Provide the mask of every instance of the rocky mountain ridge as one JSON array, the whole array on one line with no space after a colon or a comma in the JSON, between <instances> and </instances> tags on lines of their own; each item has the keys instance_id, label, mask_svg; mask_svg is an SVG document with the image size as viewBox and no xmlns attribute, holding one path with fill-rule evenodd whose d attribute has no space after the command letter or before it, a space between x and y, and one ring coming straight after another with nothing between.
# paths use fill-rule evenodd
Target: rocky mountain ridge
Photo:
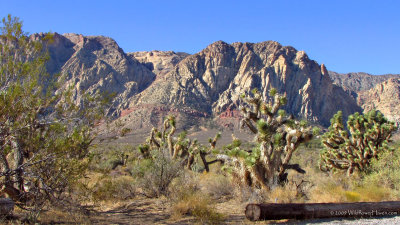
<instances>
[{"instance_id":1,"label":"rocky mountain ridge","mask_svg":"<svg viewBox=\"0 0 400 225\"><path fill-rule=\"evenodd\" d=\"M341 110L347 115L362 110L357 104L356 98L350 96L340 87L334 84L330 77L338 84L352 91L367 89L362 83L358 86L345 85L351 82L347 79L334 78L335 74L316 62L308 58L306 53L289 46L283 46L273 41L257 43L237 43L229 44L222 41L215 42L198 53L191 55L183 53L157 51L125 53L112 38L100 36L84 36L76 34L66 34L62 35L55 33L53 42L48 47L50 54L48 69L49 73L60 73L66 75L66 84L73 85L77 102L79 102L80 91L87 91L91 94L104 92L115 93L109 113L123 122L127 126L136 130L147 129L160 123L163 117L171 113L176 115L181 126L197 125L204 119L215 119L216 124L233 127L231 118L239 117L238 107L241 93L257 88L267 97L268 90L273 87L282 93L286 93L288 100L285 110L299 118L304 118L325 125L329 125L329 120L336 111ZM34 38L41 39L41 34L34 34Z\"/></svg>"},{"instance_id":2,"label":"rocky mountain ridge","mask_svg":"<svg viewBox=\"0 0 400 225\"><path fill-rule=\"evenodd\" d=\"M177 64L174 70L166 75L163 79L157 80L144 91L132 98L130 106L145 104L162 104L177 107L185 106L215 117L224 112L237 109L240 101L239 95L254 88L260 89L265 97L267 97L269 88L275 87L279 92L287 94L288 102L286 110L298 117L302 117L312 121L328 124L333 112L343 110L346 115L360 110L357 106L355 101L348 96L342 89L332 84L324 65L319 65L314 61L309 59L306 54L291 47L285 47L274 41L258 43L236 43L230 44L220 41L210 45L199 53L187 57Z\"/></svg>"},{"instance_id":3,"label":"rocky mountain ridge","mask_svg":"<svg viewBox=\"0 0 400 225\"><path fill-rule=\"evenodd\" d=\"M113 39L101 36L86 36L75 34L67 34L61 35L54 32L52 42L46 46L50 55L50 59L47 65L47 69L50 74L55 74L59 73L65 76L65 86L72 85L74 88L74 98L79 105L81 95L85 92L89 94L97 94L95 93L109 94L113 93L114 95L109 113L115 115L124 105L129 98L142 91L148 87L157 76L137 60L124 53L124 52ZM37 39L43 38L44 34L34 34L32 38Z\"/></svg>"},{"instance_id":4,"label":"rocky mountain ridge","mask_svg":"<svg viewBox=\"0 0 400 225\"><path fill-rule=\"evenodd\" d=\"M371 89L375 87L376 85L381 83L389 79L394 78L400 78L400 74L373 75L366 73L362 72L352 73L345 73L347 74L332 72L334 71L329 71L329 75L334 83L342 87L345 91L349 93L355 98L357 98L358 93L362 91L366 91Z\"/></svg>"},{"instance_id":5,"label":"rocky mountain ridge","mask_svg":"<svg viewBox=\"0 0 400 225\"><path fill-rule=\"evenodd\" d=\"M362 108L364 112L374 109L381 111L389 119L400 125L400 97L399 92L400 86L399 87L400 74L373 75L365 73L354 73L342 74L329 71L329 74L334 83L340 86L356 99L358 105Z\"/></svg>"},{"instance_id":6,"label":"rocky mountain ridge","mask_svg":"<svg viewBox=\"0 0 400 225\"><path fill-rule=\"evenodd\" d=\"M357 100L358 104L365 110L363 111L368 111L374 109L381 111L388 119L395 122L400 126L400 114L399 116L400 109L400 79L396 78L391 78L379 84L378 84L373 88L369 90L359 92Z\"/></svg>"}]
</instances>

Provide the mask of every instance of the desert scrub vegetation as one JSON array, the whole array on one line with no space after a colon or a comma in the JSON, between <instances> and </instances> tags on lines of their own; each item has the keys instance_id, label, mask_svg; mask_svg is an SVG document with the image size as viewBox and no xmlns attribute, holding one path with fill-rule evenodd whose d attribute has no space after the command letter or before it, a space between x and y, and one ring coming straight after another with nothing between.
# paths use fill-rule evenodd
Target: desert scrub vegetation
<instances>
[{"instance_id":1,"label":"desert scrub vegetation","mask_svg":"<svg viewBox=\"0 0 400 225\"><path fill-rule=\"evenodd\" d=\"M50 76L46 71L46 63L49 57L45 49L52 41L52 34L47 34L40 41L32 39L22 29L22 21L9 15L2 20L2 25L0 29L0 124L0 194L8 196L20 207L28 211L31 221L35 220L43 209L49 206L69 204L73 189L86 172L90 161L88 154L96 135L93 128L95 123L102 119L104 114L100 96L90 96L84 93L78 105L69 86L54 92L62 83L62 76Z\"/></svg>"},{"instance_id":2,"label":"desert scrub vegetation","mask_svg":"<svg viewBox=\"0 0 400 225\"><path fill-rule=\"evenodd\" d=\"M183 173L182 167L179 161L174 160L170 158L166 151L157 151L153 152L152 160L145 161L145 167L142 176L137 176L138 180L139 187L141 187L144 192L144 194L150 197L159 197L162 195L168 195L169 187L172 181Z\"/></svg>"},{"instance_id":3,"label":"desert scrub vegetation","mask_svg":"<svg viewBox=\"0 0 400 225\"><path fill-rule=\"evenodd\" d=\"M133 166L134 160L138 158L139 154L134 146L127 144L111 144L98 143L91 151L89 156L91 157L91 162L88 168L92 171L103 173L108 173L117 168L118 166L125 167L126 171L130 170Z\"/></svg>"},{"instance_id":4,"label":"desert scrub vegetation","mask_svg":"<svg viewBox=\"0 0 400 225\"><path fill-rule=\"evenodd\" d=\"M221 224L224 220L224 216L216 211L215 204L218 201L231 194L227 191L225 192L218 189L221 188L225 190L229 189L232 190L232 186L228 180L223 179L221 175L213 172L201 174L186 170L186 172L176 179L174 181L171 185L169 194L171 207L170 207L172 218L178 219L184 216L193 216L200 224ZM211 187L208 185L213 184Z\"/></svg>"}]
</instances>

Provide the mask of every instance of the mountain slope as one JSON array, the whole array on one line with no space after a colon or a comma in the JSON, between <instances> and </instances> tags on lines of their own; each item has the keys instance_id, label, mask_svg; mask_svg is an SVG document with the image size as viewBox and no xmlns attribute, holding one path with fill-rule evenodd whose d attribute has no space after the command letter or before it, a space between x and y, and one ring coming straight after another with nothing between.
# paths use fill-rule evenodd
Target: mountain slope
<instances>
[{"instance_id":1,"label":"mountain slope","mask_svg":"<svg viewBox=\"0 0 400 225\"><path fill-rule=\"evenodd\" d=\"M291 47L285 47L276 42L271 41L259 43L234 43L230 45L224 42L220 41L210 45L205 49L198 53L187 57L177 64L173 71L152 83L147 89L132 98L130 107L141 105L165 105L169 107L182 108L187 107L213 117L230 110L234 110L238 108L240 94L249 91L254 88L260 89L265 97L272 86L280 92L287 94L288 102L286 110L298 117L303 117L313 121L328 125L331 117L336 111L341 110L347 115L360 110L355 101L350 97L339 87L333 85L325 66L319 65L314 61L309 59L306 54Z\"/></svg>"},{"instance_id":2,"label":"mountain slope","mask_svg":"<svg viewBox=\"0 0 400 225\"><path fill-rule=\"evenodd\" d=\"M115 94L109 113L111 114L124 107L128 99L147 88L157 76L141 63L135 59L126 55L113 39L101 36L85 36L74 34L66 34L62 35L55 33L53 37L53 41L47 47L50 54L50 59L47 68L50 74L60 73L66 76L66 80L65 85L72 85L74 88L74 95L79 105L81 94L86 91L90 94L103 93ZM38 40L42 38L44 34L36 34L32 37Z\"/></svg>"},{"instance_id":3,"label":"mountain slope","mask_svg":"<svg viewBox=\"0 0 400 225\"><path fill-rule=\"evenodd\" d=\"M55 32L53 42L47 46L51 57L48 66L49 73L60 73L66 76L65 85L73 85L77 103L79 104L81 94L86 91L90 94L99 93L115 93L109 113L122 120L130 127L136 130L145 129L159 125L166 114L175 114L178 118L178 125L185 128L202 123L201 118L218 118L217 122L227 117L237 117L241 94L257 87L267 98L270 87L276 88L279 93L286 93L288 101L285 110L299 118L304 118L327 126L331 117L336 111L341 110L347 115L362 110L357 105L355 100L345 93L343 89L333 84L324 65L320 65L314 61L309 59L305 52L271 41L256 43L236 43L230 44L220 41L214 43L196 54L190 55L182 53L156 51L131 53L127 54L110 38L99 36L85 36L74 34L59 35ZM40 39L43 35L35 33L34 38Z\"/></svg>"},{"instance_id":4,"label":"mountain slope","mask_svg":"<svg viewBox=\"0 0 400 225\"><path fill-rule=\"evenodd\" d=\"M374 109L381 111L389 120L394 121L398 124L400 124L400 114L399 116L400 108L400 79L396 78L391 78L377 85L372 89L360 92L357 101L359 105L363 108L365 112Z\"/></svg>"},{"instance_id":5,"label":"mountain slope","mask_svg":"<svg viewBox=\"0 0 400 225\"><path fill-rule=\"evenodd\" d=\"M345 74L337 73L329 70L329 75L335 84L342 87L346 91L351 94L355 98L357 98L358 93L362 91L370 90L378 84L392 78L400 78L400 75L396 74L377 75L373 75L366 73L359 72L357 73L349 73Z\"/></svg>"},{"instance_id":6,"label":"mountain slope","mask_svg":"<svg viewBox=\"0 0 400 225\"><path fill-rule=\"evenodd\" d=\"M156 51L142 52L138 52L128 53L128 55L144 64L150 70L158 76L163 76L172 71L177 64L189 55L189 54L181 52L165 51L160 51L154 50Z\"/></svg>"}]
</instances>

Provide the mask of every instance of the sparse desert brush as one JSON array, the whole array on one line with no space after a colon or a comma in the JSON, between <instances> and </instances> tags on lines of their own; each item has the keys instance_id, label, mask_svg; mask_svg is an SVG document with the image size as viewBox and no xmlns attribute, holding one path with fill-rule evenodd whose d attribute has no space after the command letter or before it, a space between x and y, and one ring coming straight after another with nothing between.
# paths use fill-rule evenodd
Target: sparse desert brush
<instances>
[{"instance_id":1,"label":"sparse desert brush","mask_svg":"<svg viewBox=\"0 0 400 225\"><path fill-rule=\"evenodd\" d=\"M361 199L361 194L357 192L353 191L346 191L344 192L347 202L359 202Z\"/></svg>"},{"instance_id":2,"label":"sparse desert brush","mask_svg":"<svg viewBox=\"0 0 400 225\"><path fill-rule=\"evenodd\" d=\"M171 213L173 218L177 219L183 216L193 216L202 224L218 224L222 222L223 218L221 214L217 213L213 205L213 200L207 192L203 192L201 188L201 184L204 180L204 176L211 179L212 175L194 173L188 170L180 176L174 179L170 186L169 191L169 197L171 205Z\"/></svg>"},{"instance_id":3,"label":"sparse desert brush","mask_svg":"<svg viewBox=\"0 0 400 225\"><path fill-rule=\"evenodd\" d=\"M223 215L217 212L216 211L212 204L212 200L206 194L199 191L187 190L181 192L179 196L175 199L172 207L171 208L172 216L175 218L179 218L185 215L193 216L202 224L219 224L223 222Z\"/></svg>"},{"instance_id":4,"label":"sparse desert brush","mask_svg":"<svg viewBox=\"0 0 400 225\"><path fill-rule=\"evenodd\" d=\"M371 162L371 166L369 170L364 174L363 181L364 186L371 184L377 186L384 187L392 189L397 192L400 190L400 149L395 149L397 150L389 151L385 152L379 155L379 160L373 159Z\"/></svg>"},{"instance_id":5,"label":"sparse desert brush","mask_svg":"<svg viewBox=\"0 0 400 225\"><path fill-rule=\"evenodd\" d=\"M143 178L146 172L151 169L153 162L151 159L144 159L140 160L137 160L129 164L128 165L128 169L130 174L136 179Z\"/></svg>"},{"instance_id":6,"label":"sparse desert brush","mask_svg":"<svg viewBox=\"0 0 400 225\"><path fill-rule=\"evenodd\" d=\"M147 196L152 197L159 197L162 195L168 195L169 186L173 180L183 174L184 170L179 162L171 158L163 151L155 151L151 161L147 168L144 172L143 176L138 179L137 182L140 188L144 191Z\"/></svg>"},{"instance_id":7,"label":"sparse desert brush","mask_svg":"<svg viewBox=\"0 0 400 225\"><path fill-rule=\"evenodd\" d=\"M229 176L222 174L218 174L210 172L211 173L204 173L199 176L199 180L201 188L202 191L214 199L216 199L220 200L232 197L234 187Z\"/></svg>"},{"instance_id":8,"label":"sparse desert brush","mask_svg":"<svg viewBox=\"0 0 400 225\"><path fill-rule=\"evenodd\" d=\"M287 185L283 186L279 186L269 191L268 196L268 200L269 202L278 203L287 203L304 202L304 199L300 196L299 196L295 186L293 185Z\"/></svg>"},{"instance_id":9,"label":"sparse desert brush","mask_svg":"<svg viewBox=\"0 0 400 225\"><path fill-rule=\"evenodd\" d=\"M310 172L307 176L307 178L313 185L308 192L309 202L321 202L319 203L328 202L347 202L345 191L351 191L356 182L349 179L344 173L339 174L331 174L323 173L317 170L310 170ZM355 174L352 178L359 179Z\"/></svg>"},{"instance_id":10,"label":"sparse desert brush","mask_svg":"<svg viewBox=\"0 0 400 225\"><path fill-rule=\"evenodd\" d=\"M108 176L104 176L97 180L98 181L93 182L90 188L91 192L91 197L94 202L100 201L117 200L125 200L131 198L135 196L136 188L137 186L134 179L130 176L121 176L114 178Z\"/></svg>"},{"instance_id":11,"label":"sparse desert brush","mask_svg":"<svg viewBox=\"0 0 400 225\"><path fill-rule=\"evenodd\" d=\"M87 225L91 224L91 223L87 215L81 211L69 211L63 210L53 209L42 213L39 217L39 221L43 224L55 224L59 223L68 224L78 224ZM14 224L19 224L19 223L11 223ZM24 224L25 223L21 223L20 224Z\"/></svg>"},{"instance_id":12,"label":"sparse desert brush","mask_svg":"<svg viewBox=\"0 0 400 225\"><path fill-rule=\"evenodd\" d=\"M174 179L171 183L169 187L169 197L174 200L175 199L180 199L184 197L184 196L200 190L201 189L199 180L200 174L194 173L190 171L186 170L179 176Z\"/></svg>"},{"instance_id":13,"label":"sparse desert brush","mask_svg":"<svg viewBox=\"0 0 400 225\"><path fill-rule=\"evenodd\" d=\"M366 186L365 186L354 188L354 192L359 194L360 197L359 201L374 202L384 201L391 200L393 195L392 190L391 190L387 188L374 185L368 185Z\"/></svg>"},{"instance_id":14,"label":"sparse desert brush","mask_svg":"<svg viewBox=\"0 0 400 225\"><path fill-rule=\"evenodd\" d=\"M315 186L310 193L310 202L322 203L337 202L345 202L346 200L345 191L342 186L333 181L325 181Z\"/></svg>"},{"instance_id":15,"label":"sparse desert brush","mask_svg":"<svg viewBox=\"0 0 400 225\"><path fill-rule=\"evenodd\" d=\"M103 172L101 173L107 173L114 169L118 166L123 166L130 165L138 156L136 149L132 146L124 144L112 144L114 145L107 144L98 145L91 153L92 155L92 160L90 165L88 166L91 171Z\"/></svg>"}]
</instances>

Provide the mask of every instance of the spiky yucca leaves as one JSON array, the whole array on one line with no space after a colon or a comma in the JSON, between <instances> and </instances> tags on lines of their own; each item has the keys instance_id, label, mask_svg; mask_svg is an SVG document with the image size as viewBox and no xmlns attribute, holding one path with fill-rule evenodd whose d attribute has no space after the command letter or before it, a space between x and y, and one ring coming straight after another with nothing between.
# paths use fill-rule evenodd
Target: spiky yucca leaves
<instances>
[{"instance_id":1,"label":"spiky yucca leaves","mask_svg":"<svg viewBox=\"0 0 400 225\"><path fill-rule=\"evenodd\" d=\"M356 170L361 171L365 170L369 166L371 158L377 158L379 153L391 149L387 146L392 133L397 129L393 122L388 121L383 115L382 113L373 110L363 115L358 113L349 116L347 123L347 127L349 131L345 130L341 111L335 114L331 120L331 125L328 132L323 135L322 142L325 148L320 155L320 169L324 171L334 171L347 170L347 174L350 175Z\"/></svg>"},{"instance_id":2,"label":"spiky yucca leaves","mask_svg":"<svg viewBox=\"0 0 400 225\"><path fill-rule=\"evenodd\" d=\"M289 164L293 153L301 143L305 142L311 139L313 135L312 127L308 127L306 122L300 122L293 120L292 116L288 116L284 110L280 109L281 106L285 105L287 101L285 96L278 94L275 89L270 89L270 100L265 102L261 94L257 89L253 89L252 94L242 95L243 103L240 108L244 116L241 122L241 126L249 128L251 132L256 135L255 139L258 146L252 149L242 149L240 141L236 138L231 145L227 146L227 152L228 156L232 157L233 169L235 176L239 178L243 184L269 189L278 184L283 185L287 180L287 169L293 169L301 173L306 172L300 168L298 164Z\"/></svg>"},{"instance_id":3,"label":"spiky yucca leaves","mask_svg":"<svg viewBox=\"0 0 400 225\"><path fill-rule=\"evenodd\" d=\"M164 120L162 130L160 131L156 128L152 128L150 135L145 144L139 146L138 149L144 158L152 158L152 151L161 151L164 149L168 149L169 157L172 159L180 161L182 165L186 167L187 169L191 169L197 155L201 157L205 169L208 173L209 169L209 165L216 162L216 160L209 162L207 161L206 156L212 153L221 134L219 133L213 138L215 139L210 139L210 147L207 147L200 144L196 139L192 140L187 137L187 132L185 131L182 132L175 137L174 135L176 131L176 121L174 116L170 115Z\"/></svg>"}]
</instances>

